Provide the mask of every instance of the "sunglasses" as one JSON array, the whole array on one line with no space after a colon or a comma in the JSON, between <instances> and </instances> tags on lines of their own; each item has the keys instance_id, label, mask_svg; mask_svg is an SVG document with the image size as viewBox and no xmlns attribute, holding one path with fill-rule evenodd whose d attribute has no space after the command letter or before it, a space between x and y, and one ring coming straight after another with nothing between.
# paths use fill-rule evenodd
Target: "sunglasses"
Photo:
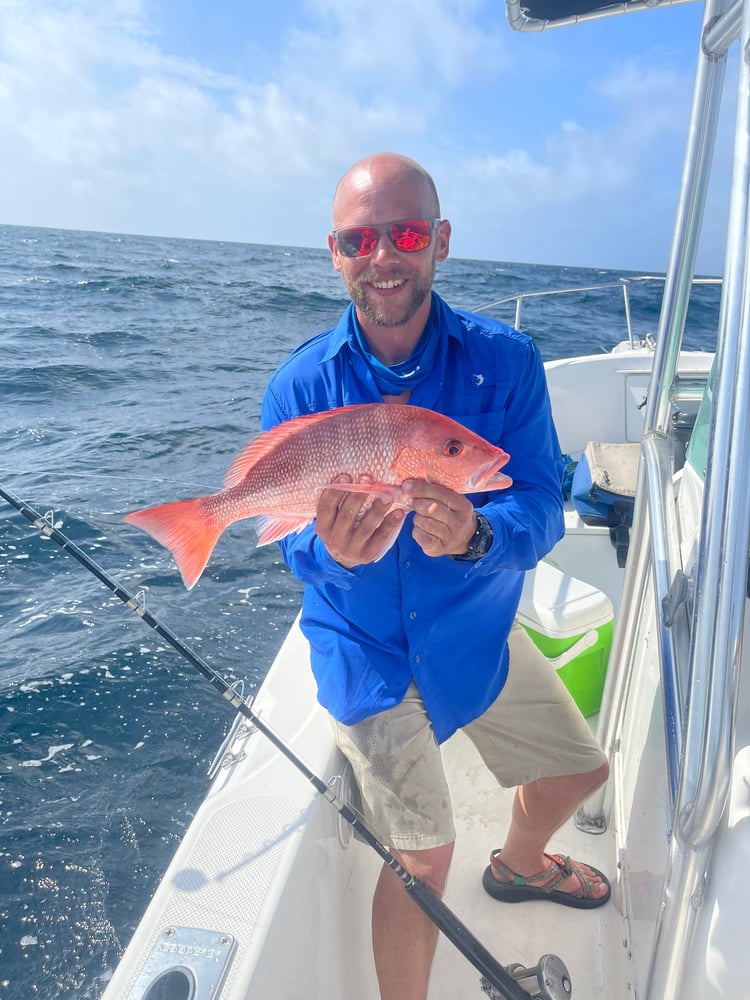
<instances>
[{"instance_id":1,"label":"sunglasses","mask_svg":"<svg viewBox=\"0 0 750 1000\"><path fill-rule=\"evenodd\" d=\"M386 234L395 248L401 252L412 253L426 249L431 243L433 230L442 220L435 219L409 219L390 222L380 226L355 226L334 230L332 234L340 254L345 257L354 258L366 257L373 253L382 235Z\"/></svg>"}]
</instances>

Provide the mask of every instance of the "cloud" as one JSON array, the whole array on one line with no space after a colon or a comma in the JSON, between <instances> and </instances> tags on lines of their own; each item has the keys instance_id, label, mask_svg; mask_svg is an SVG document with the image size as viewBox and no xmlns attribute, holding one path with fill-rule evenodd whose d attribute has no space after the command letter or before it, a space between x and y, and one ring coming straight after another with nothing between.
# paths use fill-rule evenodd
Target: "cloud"
<instances>
[{"instance_id":1,"label":"cloud","mask_svg":"<svg viewBox=\"0 0 750 1000\"><path fill-rule=\"evenodd\" d=\"M557 121L549 114L531 130L509 130L510 140L480 154L469 153L451 170L446 201L463 224L455 229L454 250L459 256L473 256L461 233L492 232L485 252L494 259L665 269L678 195L691 100L692 80L688 73L637 59L617 59L608 73L587 82L587 93L569 101L561 90L556 105L561 109ZM586 118L574 116L577 108L586 110ZM716 263L703 262L704 268L716 270Z\"/></svg>"},{"instance_id":2,"label":"cloud","mask_svg":"<svg viewBox=\"0 0 750 1000\"><path fill-rule=\"evenodd\" d=\"M464 172L475 204L486 205L488 197L505 212L522 212L530 202L540 205L571 203L599 194L610 197L623 193L643 176L644 163L653 156L660 139L666 136L681 136L686 129L690 98L690 80L676 72L648 70L632 59L604 79L592 82L591 87L606 103L598 115L601 125L588 127L573 119L563 118L554 130L548 133L538 156L522 148L511 148L505 151L465 159Z\"/></svg>"},{"instance_id":3,"label":"cloud","mask_svg":"<svg viewBox=\"0 0 750 1000\"><path fill-rule=\"evenodd\" d=\"M324 245L333 186L346 166L375 149L397 149L420 159L437 177L443 202L457 224L455 246L461 255L512 259L561 260L570 248L571 221L612 242L602 219L615 217L615 242L630 228L673 203L691 86L685 74L668 68L676 59L591 59L608 71L570 64L556 41L512 37L494 0L287 0L284 12L269 19L269 8L239 0L218 25L209 59L200 37L176 30L188 19L197 32L212 14L199 0L1 0L0 5L0 126L5 154L0 160L5 222L265 242ZM241 14L243 28L229 58L224 33ZM462 232L483 237L462 246ZM617 222L617 208L630 219ZM501 220L489 230L487 218Z\"/></svg>"},{"instance_id":4,"label":"cloud","mask_svg":"<svg viewBox=\"0 0 750 1000\"><path fill-rule=\"evenodd\" d=\"M12 176L14 163L5 160L6 185L24 191L24 179L48 168L61 198L80 199L100 187L109 203L140 197L150 188L165 195L189 181L207 190L228 182L251 201L292 181L326 177L329 186L344 165L364 152L429 132L440 107L441 91L482 67L489 72L493 45L472 20L478 3L416 0L407 5L390 0L375 5L329 0L308 3L299 26L288 28L273 76L259 83L206 69L198 60L173 56L155 43L149 20L149 5L132 0L103 4L87 0L65 3L46 0L10 1L0 9L0 126L25 174Z\"/></svg>"},{"instance_id":5,"label":"cloud","mask_svg":"<svg viewBox=\"0 0 750 1000\"><path fill-rule=\"evenodd\" d=\"M494 77L503 54L501 11L495 32L481 27L477 18L484 5L476 0L382 0L377 3L358 3L351 0L316 0L307 6L316 16L311 30L291 29L284 76L291 78L298 63L308 72L313 71L318 81L331 79L339 90L373 88L378 92L408 96L409 89L416 87L421 98L429 91L444 85L455 86L479 73Z\"/></svg>"}]
</instances>

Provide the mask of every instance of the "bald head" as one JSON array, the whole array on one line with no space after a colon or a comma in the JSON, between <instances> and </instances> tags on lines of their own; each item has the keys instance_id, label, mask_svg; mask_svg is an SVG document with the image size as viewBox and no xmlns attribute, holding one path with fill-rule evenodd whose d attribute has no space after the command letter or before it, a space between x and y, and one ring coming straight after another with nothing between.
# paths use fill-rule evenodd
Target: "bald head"
<instances>
[{"instance_id":1,"label":"bald head","mask_svg":"<svg viewBox=\"0 0 750 1000\"><path fill-rule=\"evenodd\" d=\"M393 153L377 153L362 159L347 171L337 185L333 203L333 228L413 217L437 219L440 215L440 205L434 181L422 166L408 157Z\"/></svg>"},{"instance_id":2,"label":"bald head","mask_svg":"<svg viewBox=\"0 0 750 1000\"><path fill-rule=\"evenodd\" d=\"M408 157L392 153L378 153L360 160L338 181L333 204L333 230L327 237L334 268L340 272L355 307L358 320L373 351L385 364L394 364L407 358L420 338L429 317L436 263L448 259L451 230L450 221L440 219L440 206L434 182L423 167ZM414 229L430 237L418 246L400 245L394 241L392 223L418 220L429 228ZM339 245L340 236L336 230L354 229L354 252L349 252L351 243L343 251Z\"/></svg>"}]
</instances>

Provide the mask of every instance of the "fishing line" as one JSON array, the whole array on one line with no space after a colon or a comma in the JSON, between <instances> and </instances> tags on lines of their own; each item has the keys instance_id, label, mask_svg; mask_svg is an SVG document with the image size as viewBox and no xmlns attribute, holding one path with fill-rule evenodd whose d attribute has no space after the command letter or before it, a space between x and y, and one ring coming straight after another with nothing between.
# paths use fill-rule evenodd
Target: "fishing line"
<instances>
[{"instance_id":1,"label":"fishing line","mask_svg":"<svg viewBox=\"0 0 750 1000\"><path fill-rule=\"evenodd\" d=\"M395 873L412 899L438 928L483 976L483 989L488 996L510 1000L529 1000L530 993L519 985L519 979L528 978L521 973L532 975L541 991L530 996L552 1000L567 1000L571 995L570 979L562 962L555 956L544 956L532 971L514 964L508 972L424 881L410 874L345 801L301 760L287 744L255 714L247 701L166 625L157 619L134 594L121 585L56 526L51 515L44 516L12 493L0 487L0 495L20 513L45 537L50 538L69 553L102 583L126 606L204 676L225 700L274 745L336 810Z\"/></svg>"},{"instance_id":2,"label":"fishing line","mask_svg":"<svg viewBox=\"0 0 750 1000\"><path fill-rule=\"evenodd\" d=\"M56 475L44 474L45 479L52 482L76 478L88 480L92 479L109 480L156 485L166 485L180 487L198 492L207 493L215 492L220 489L221 485L200 483L167 477L126 475L98 472L94 470L88 471L84 467L83 471L66 471L64 475L60 473Z\"/></svg>"}]
</instances>

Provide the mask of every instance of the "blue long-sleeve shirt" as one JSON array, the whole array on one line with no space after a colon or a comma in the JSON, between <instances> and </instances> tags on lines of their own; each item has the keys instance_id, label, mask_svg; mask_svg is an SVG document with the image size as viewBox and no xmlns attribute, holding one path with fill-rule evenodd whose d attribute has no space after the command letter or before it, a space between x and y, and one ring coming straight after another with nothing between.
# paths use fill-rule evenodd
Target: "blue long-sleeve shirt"
<instances>
[{"instance_id":1,"label":"blue long-sleeve shirt","mask_svg":"<svg viewBox=\"0 0 750 1000\"><path fill-rule=\"evenodd\" d=\"M471 495L471 501L493 525L494 541L488 553L474 563L425 555L410 533L413 514L408 515L394 546L378 562L347 569L331 558L312 525L279 542L291 571L306 585L300 625L309 642L320 703L338 720L350 725L399 703L411 681L416 681L439 742L483 713L501 691L508 674L507 638L518 606L525 570L533 568L563 534L561 483L563 464L553 422L542 361L531 339L503 324L475 314L452 310L433 292L431 321L436 323L441 341L433 371L413 390L409 403L444 413L510 453L504 470L514 481L508 490ZM354 311L350 305L336 327L305 342L281 365L268 384L262 410L263 430L300 415L358 403L383 402L367 363L355 346Z\"/></svg>"}]
</instances>

